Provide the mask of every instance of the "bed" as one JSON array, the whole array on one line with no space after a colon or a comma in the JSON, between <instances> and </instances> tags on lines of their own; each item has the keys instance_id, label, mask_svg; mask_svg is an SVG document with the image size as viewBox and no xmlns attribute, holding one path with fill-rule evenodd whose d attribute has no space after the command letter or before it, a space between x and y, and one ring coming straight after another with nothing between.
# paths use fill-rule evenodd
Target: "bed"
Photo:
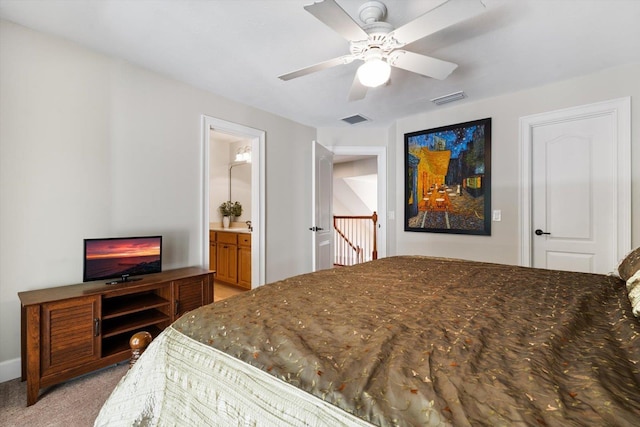
<instances>
[{"instance_id":1,"label":"bed","mask_svg":"<svg viewBox=\"0 0 640 427\"><path fill-rule=\"evenodd\" d=\"M390 257L350 267L315 272L268 284L252 291L189 312L159 335L118 385L95 420L95 425L335 426L518 425L555 426L582 425L640 426L640 323L634 315L640 308L627 287L636 283L640 292L640 250L620 265L624 277L546 270L461 260L414 256Z\"/></svg>"}]
</instances>

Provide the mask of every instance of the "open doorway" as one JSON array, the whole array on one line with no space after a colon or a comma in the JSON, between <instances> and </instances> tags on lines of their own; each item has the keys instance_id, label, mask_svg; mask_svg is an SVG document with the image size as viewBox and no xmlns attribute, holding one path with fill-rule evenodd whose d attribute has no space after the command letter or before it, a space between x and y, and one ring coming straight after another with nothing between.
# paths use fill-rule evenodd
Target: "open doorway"
<instances>
[{"instance_id":1,"label":"open doorway","mask_svg":"<svg viewBox=\"0 0 640 427\"><path fill-rule=\"evenodd\" d=\"M226 226L233 228L240 228L244 222L248 230L251 226L252 207L251 166L252 162L251 153L251 139L242 136L226 133L212 128L210 132L209 177L209 214L210 226L222 227L223 216L220 211L220 206L224 203L230 202L236 204L239 208L237 213L232 219L234 223Z\"/></svg>"},{"instance_id":2,"label":"open doorway","mask_svg":"<svg viewBox=\"0 0 640 427\"><path fill-rule=\"evenodd\" d=\"M330 149L333 153L333 215L346 216L372 215L375 210L377 217L376 228L377 246L377 258L385 257L387 252L386 243L386 199L386 147L346 146L337 146ZM339 246L334 241L335 252L339 252Z\"/></svg>"},{"instance_id":3,"label":"open doorway","mask_svg":"<svg viewBox=\"0 0 640 427\"><path fill-rule=\"evenodd\" d=\"M202 169L202 265L210 267L210 256L216 247L210 244L210 228L222 227L222 220L218 209L221 204L229 200L238 201L243 205L243 211L236 224L247 228L241 231L250 234L250 239L245 239L250 249L250 280L246 279L251 289L265 284L265 234L264 225L265 211L264 194L265 171L263 154L266 132L216 118L203 116L202 149L203 160ZM236 159L235 153L250 153L251 161L242 158ZM249 251L239 252L233 256L245 256ZM243 245L239 240L238 248Z\"/></svg>"}]
</instances>

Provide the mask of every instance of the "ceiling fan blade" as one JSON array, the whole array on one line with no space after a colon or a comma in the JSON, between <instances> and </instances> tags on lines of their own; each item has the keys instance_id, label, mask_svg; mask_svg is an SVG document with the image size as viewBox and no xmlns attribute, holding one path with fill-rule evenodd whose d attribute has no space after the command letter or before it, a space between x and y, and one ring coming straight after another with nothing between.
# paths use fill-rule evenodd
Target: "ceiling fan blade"
<instances>
[{"instance_id":1,"label":"ceiling fan blade","mask_svg":"<svg viewBox=\"0 0 640 427\"><path fill-rule=\"evenodd\" d=\"M485 11L485 5L479 0L449 0L444 3L391 32L387 37L392 37L396 40L403 46L417 40L425 37L447 27L463 21L479 14Z\"/></svg>"},{"instance_id":2,"label":"ceiling fan blade","mask_svg":"<svg viewBox=\"0 0 640 427\"><path fill-rule=\"evenodd\" d=\"M395 50L389 55L388 62L392 66L407 70L415 73L442 80L448 77L455 68L457 68L457 64L441 60L412 52L403 50Z\"/></svg>"},{"instance_id":3,"label":"ceiling fan blade","mask_svg":"<svg viewBox=\"0 0 640 427\"><path fill-rule=\"evenodd\" d=\"M354 101L364 99L366 95L368 88L362 84L356 74L353 81L348 97L348 101Z\"/></svg>"},{"instance_id":4,"label":"ceiling fan blade","mask_svg":"<svg viewBox=\"0 0 640 427\"><path fill-rule=\"evenodd\" d=\"M333 0L326 0L303 7L303 8L313 15L319 20L331 28L343 37L349 41L366 40L369 35Z\"/></svg>"},{"instance_id":5,"label":"ceiling fan blade","mask_svg":"<svg viewBox=\"0 0 640 427\"><path fill-rule=\"evenodd\" d=\"M310 66L285 74L279 76L280 79L286 81L299 77L303 76L335 66L340 65L351 63L355 58L351 55L346 55L339 57L335 58Z\"/></svg>"}]
</instances>

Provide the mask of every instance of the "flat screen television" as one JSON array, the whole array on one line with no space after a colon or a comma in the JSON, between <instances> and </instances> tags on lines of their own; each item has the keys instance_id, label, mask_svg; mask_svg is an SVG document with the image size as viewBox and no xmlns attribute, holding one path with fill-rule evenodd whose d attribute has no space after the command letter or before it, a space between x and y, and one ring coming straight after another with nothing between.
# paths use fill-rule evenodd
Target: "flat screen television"
<instances>
[{"instance_id":1,"label":"flat screen television","mask_svg":"<svg viewBox=\"0 0 640 427\"><path fill-rule=\"evenodd\" d=\"M83 281L109 280L112 284L135 280L140 280L136 276L161 272L162 256L162 236L147 236L143 237L133 237L90 239L84 239L84 258Z\"/></svg>"}]
</instances>

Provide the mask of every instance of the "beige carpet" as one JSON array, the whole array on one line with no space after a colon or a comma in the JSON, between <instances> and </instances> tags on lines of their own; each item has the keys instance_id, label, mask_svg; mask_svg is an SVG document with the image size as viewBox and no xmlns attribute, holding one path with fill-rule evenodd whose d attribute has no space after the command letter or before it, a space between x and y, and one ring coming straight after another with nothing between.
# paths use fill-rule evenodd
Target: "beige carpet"
<instances>
[{"instance_id":1,"label":"beige carpet","mask_svg":"<svg viewBox=\"0 0 640 427\"><path fill-rule=\"evenodd\" d=\"M128 370L128 362L119 365L115 365L57 385L42 390L38 402L30 407L26 407L26 382L21 382L19 378L5 382L0 384L0 426L6 427L21 426L37 427L42 426L61 427L92 426L95 419L100 409L116 385Z\"/></svg>"}]
</instances>

